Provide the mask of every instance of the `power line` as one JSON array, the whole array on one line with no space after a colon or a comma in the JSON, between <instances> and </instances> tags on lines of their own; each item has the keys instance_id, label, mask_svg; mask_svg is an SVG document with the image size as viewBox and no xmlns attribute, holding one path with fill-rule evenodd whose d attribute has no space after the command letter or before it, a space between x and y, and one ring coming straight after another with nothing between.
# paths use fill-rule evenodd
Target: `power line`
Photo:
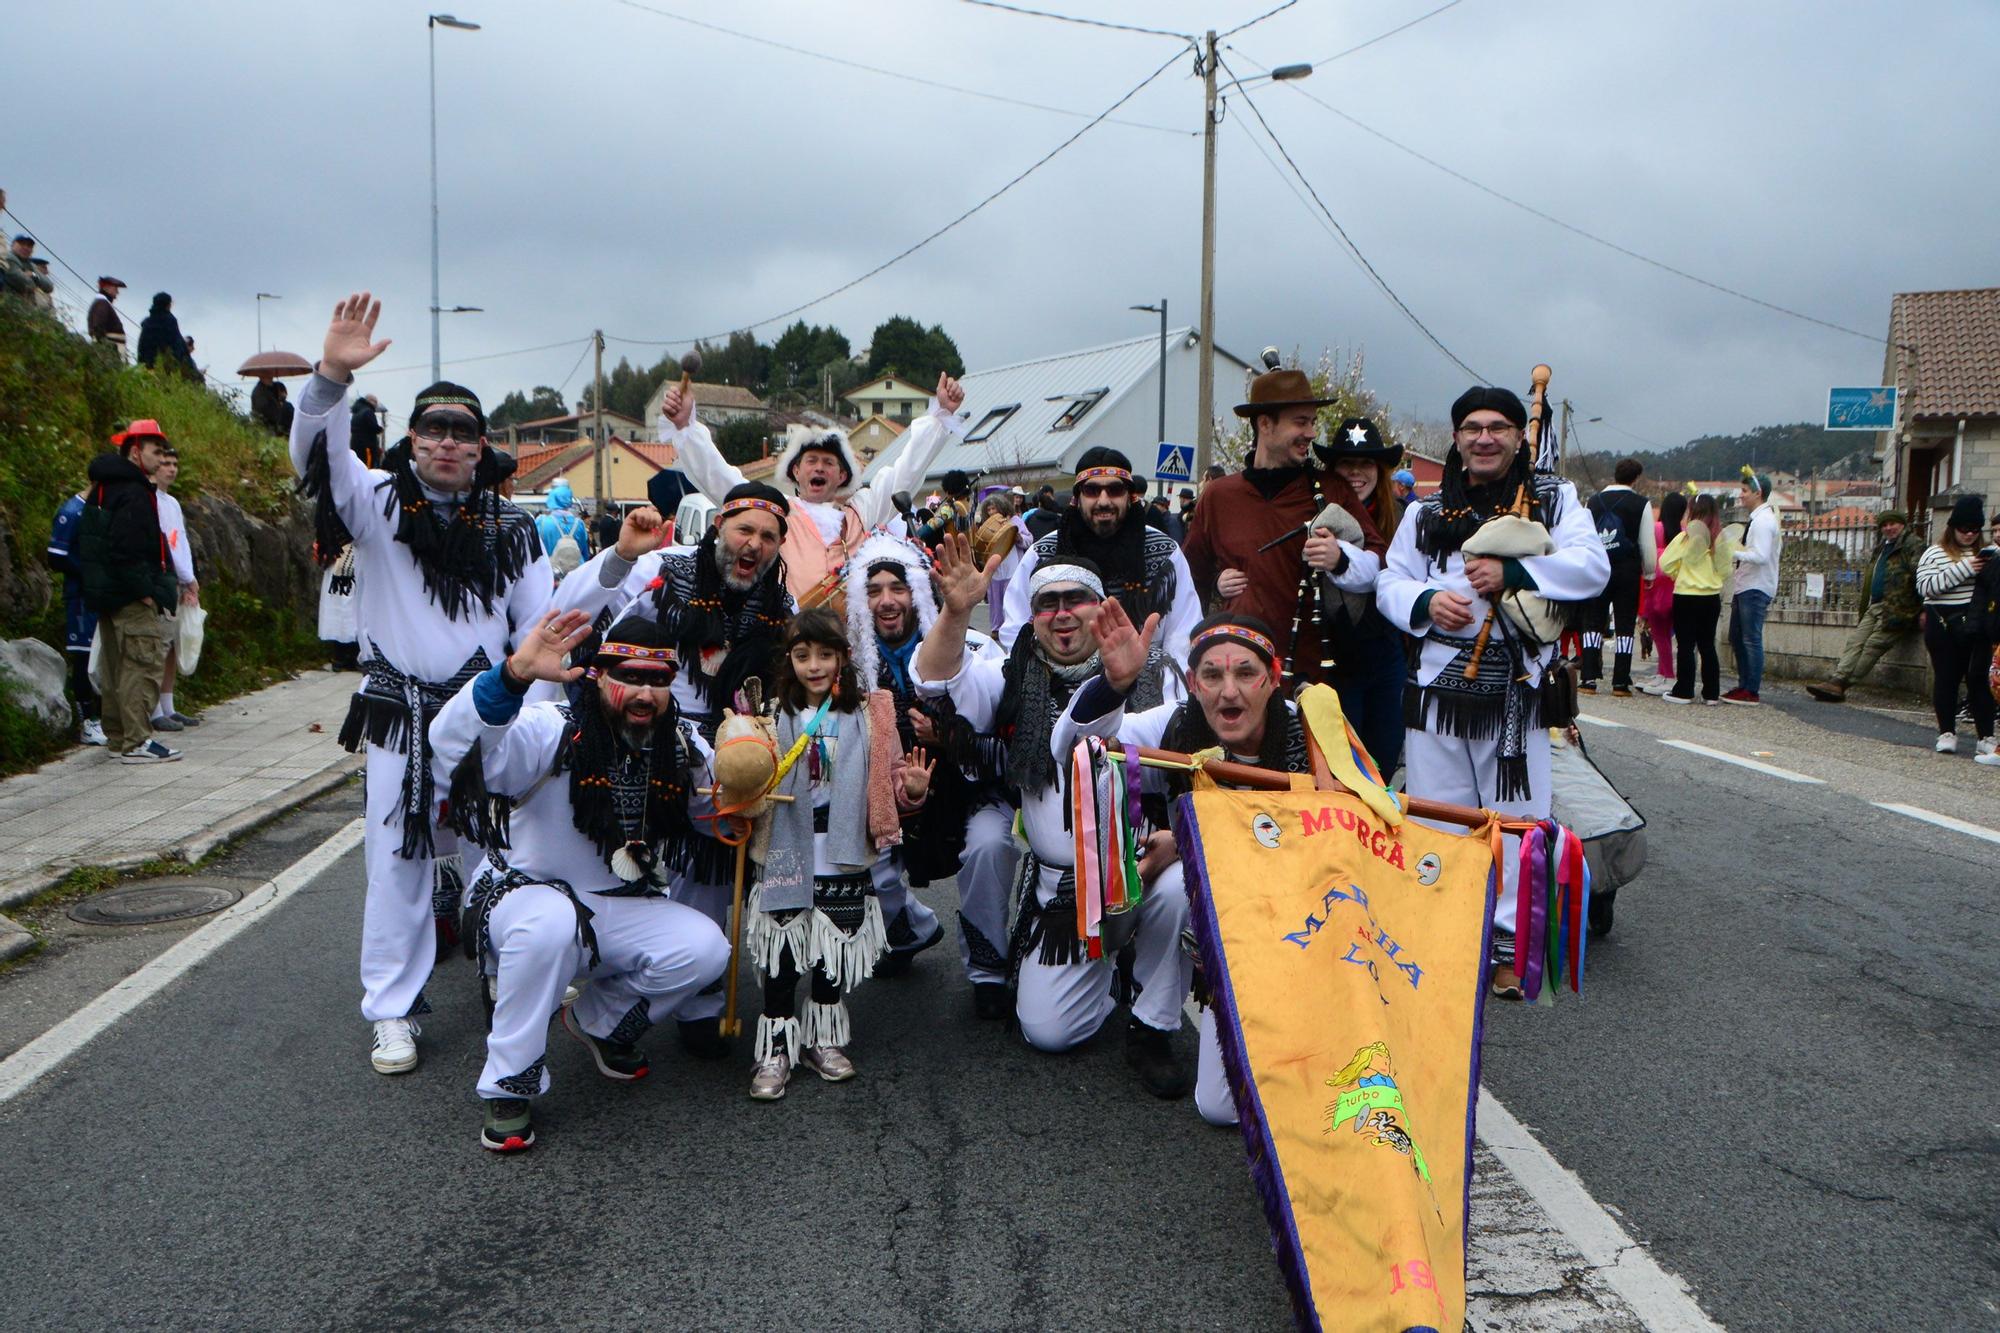
<instances>
[{"instance_id":1,"label":"power line","mask_svg":"<svg viewBox=\"0 0 2000 1333\"><path fill-rule=\"evenodd\" d=\"M1773 312L1862 339L1878 345L1891 344L1915 354L1914 347L1798 311L1698 275L1642 253L1559 218L1485 184L1397 140L1295 84L1293 91L1366 133L1469 186L1541 220L1629 258L1698 285Z\"/></svg>"},{"instance_id":2,"label":"power line","mask_svg":"<svg viewBox=\"0 0 2000 1333\"><path fill-rule=\"evenodd\" d=\"M1043 18L1084 26L1177 38L1192 43L1195 39L1192 34L1064 14L1025 7L996 0L963 0L968 4L996 9L1020 15Z\"/></svg>"},{"instance_id":3,"label":"power line","mask_svg":"<svg viewBox=\"0 0 2000 1333\"><path fill-rule=\"evenodd\" d=\"M1313 63L1316 67L1329 64L1353 54L1417 25L1460 4L1464 0L1449 0L1444 4L1424 14L1348 48Z\"/></svg>"},{"instance_id":4,"label":"power line","mask_svg":"<svg viewBox=\"0 0 2000 1333\"><path fill-rule=\"evenodd\" d=\"M573 338L541 345L486 354L443 360L439 365L460 365L506 358L536 352L568 347L574 345L577 340ZM373 367L364 367L360 373L390 374L429 369L430 362L421 364L377 369Z\"/></svg>"},{"instance_id":5,"label":"power line","mask_svg":"<svg viewBox=\"0 0 2000 1333\"><path fill-rule=\"evenodd\" d=\"M1341 239L1380 289L1404 315L1447 359L1481 383L1488 382L1439 339L1385 280L1346 232L1265 119L1246 89L1239 84L1237 90L1275 147ZM1225 61L1220 61L1223 67L1236 77Z\"/></svg>"},{"instance_id":6,"label":"power line","mask_svg":"<svg viewBox=\"0 0 2000 1333\"><path fill-rule=\"evenodd\" d=\"M562 398L566 393L568 385L579 370L583 361L593 349L595 344L594 339L586 341L576 361L557 389L558 397Z\"/></svg>"},{"instance_id":7,"label":"power line","mask_svg":"<svg viewBox=\"0 0 2000 1333\"><path fill-rule=\"evenodd\" d=\"M613 0L625 7L691 26L830 64L892 78L902 83L919 85L976 98L1076 118L1087 118L1090 113L966 87L819 51L727 27L634 0ZM1117 119L1116 124L1192 137L1199 131L1141 121Z\"/></svg>"},{"instance_id":8,"label":"power line","mask_svg":"<svg viewBox=\"0 0 2000 1333\"><path fill-rule=\"evenodd\" d=\"M772 316L717 333L673 339L635 339L606 334L607 339L634 346L673 347L725 339L733 333L747 332L791 318L859 285L928 246L987 207L1076 142L1180 60L1186 52L1179 50L1107 108L1025 169L953 219L866 272L810 300Z\"/></svg>"},{"instance_id":9,"label":"power line","mask_svg":"<svg viewBox=\"0 0 2000 1333\"><path fill-rule=\"evenodd\" d=\"M1298 0L1285 0L1279 4L1265 12L1218 35L1218 41L1257 25L1269 18L1293 6Z\"/></svg>"}]
</instances>

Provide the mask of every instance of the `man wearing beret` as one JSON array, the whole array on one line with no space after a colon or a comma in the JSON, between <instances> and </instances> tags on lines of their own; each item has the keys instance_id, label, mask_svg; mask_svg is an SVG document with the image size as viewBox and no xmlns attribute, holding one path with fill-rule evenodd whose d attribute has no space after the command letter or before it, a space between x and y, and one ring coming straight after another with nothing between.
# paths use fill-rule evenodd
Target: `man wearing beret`
<instances>
[{"instance_id":1,"label":"man wearing beret","mask_svg":"<svg viewBox=\"0 0 2000 1333\"><path fill-rule=\"evenodd\" d=\"M1876 517L1880 541L1870 565L1871 574L1862 587L1863 609L1831 679L1806 686L1809 694L1822 701L1843 702L1848 688L1868 675L1881 658L1901 640L1917 632L1922 603L1916 584L1916 566L1924 544L1908 530L1907 514L1897 510L1885 510Z\"/></svg>"},{"instance_id":2,"label":"man wearing beret","mask_svg":"<svg viewBox=\"0 0 2000 1333\"><path fill-rule=\"evenodd\" d=\"M1458 398L1451 411L1454 433L1438 492L1405 511L1375 590L1383 616L1421 640L1421 655L1406 695L1406 789L1410 795L1538 819L1549 816L1551 791L1549 725L1541 707L1544 680L1556 650L1557 625L1579 623L1609 582L1611 564L1590 516L1571 483L1534 470L1525 439L1526 410L1518 396L1503 388L1478 385ZM1463 553L1467 540L1491 519L1526 509L1524 517L1546 529L1547 553L1503 558ZM1508 884L1495 905L1495 992L1505 999L1522 996L1512 962L1518 839L1509 838L1502 865ZM1554 604L1534 620L1545 632L1538 638L1518 622L1514 610L1498 614L1504 597L1518 591Z\"/></svg>"}]
</instances>

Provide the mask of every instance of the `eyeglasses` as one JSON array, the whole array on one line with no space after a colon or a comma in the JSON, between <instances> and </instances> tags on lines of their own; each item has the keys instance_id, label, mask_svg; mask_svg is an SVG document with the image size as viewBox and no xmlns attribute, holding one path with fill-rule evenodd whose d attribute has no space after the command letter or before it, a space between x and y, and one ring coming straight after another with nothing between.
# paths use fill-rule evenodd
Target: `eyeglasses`
<instances>
[{"instance_id":1,"label":"eyeglasses","mask_svg":"<svg viewBox=\"0 0 2000 1333\"><path fill-rule=\"evenodd\" d=\"M1488 434L1496 439L1505 440L1522 429L1508 422L1458 426L1455 433L1458 437L1470 440L1474 440Z\"/></svg>"},{"instance_id":2,"label":"eyeglasses","mask_svg":"<svg viewBox=\"0 0 2000 1333\"><path fill-rule=\"evenodd\" d=\"M612 680L628 686L648 686L656 688L669 688L674 678L674 669L627 662L612 665L604 673Z\"/></svg>"},{"instance_id":3,"label":"eyeglasses","mask_svg":"<svg viewBox=\"0 0 2000 1333\"><path fill-rule=\"evenodd\" d=\"M1114 499L1122 498L1128 494L1129 490L1124 484L1115 482L1110 484L1086 483L1078 488L1080 496L1086 500L1093 500L1102 497Z\"/></svg>"},{"instance_id":4,"label":"eyeglasses","mask_svg":"<svg viewBox=\"0 0 2000 1333\"><path fill-rule=\"evenodd\" d=\"M477 441L481 435L475 421L458 414L433 412L427 414L411 423L411 434L417 438L438 442L448 439L455 444L468 445Z\"/></svg>"},{"instance_id":5,"label":"eyeglasses","mask_svg":"<svg viewBox=\"0 0 2000 1333\"><path fill-rule=\"evenodd\" d=\"M1035 598L1030 605L1034 615L1052 615L1061 612L1073 613L1085 607L1099 604L1102 599L1096 594L1084 589L1046 592Z\"/></svg>"}]
</instances>

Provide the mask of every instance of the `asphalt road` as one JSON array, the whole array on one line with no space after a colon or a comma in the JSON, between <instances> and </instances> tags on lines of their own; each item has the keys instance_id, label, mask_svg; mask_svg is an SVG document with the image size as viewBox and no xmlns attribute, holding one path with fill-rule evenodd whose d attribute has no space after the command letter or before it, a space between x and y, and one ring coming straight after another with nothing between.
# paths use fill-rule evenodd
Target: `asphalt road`
<instances>
[{"instance_id":1,"label":"asphalt road","mask_svg":"<svg viewBox=\"0 0 2000 1333\"><path fill-rule=\"evenodd\" d=\"M1878 809L1838 786L1804 786L1664 747L1645 731L1585 727L1591 754L1650 820L1648 871L1621 894L1613 936L1591 947L1583 1002L1565 996L1551 1011L1488 1005L1484 1081L1664 1266L1689 1280L1705 1310L1728 1327L1833 1330L2000 1328L2000 933L1995 924L2000 848ZM1849 758L1933 739L1929 726L1809 704L1784 710L1838 733L1827 750ZM1695 709L1671 719L1774 729L1779 718ZM1928 805L1924 790L1886 779L1873 799ZM2000 781L1993 782L1983 822L2000 826ZM1635 703L1616 714L1642 726L1649 703ZM1985 776L1960 756L1959 782Z\"/></svg>"},{"instance_id":2,"label":"asphalt road","mask_svg":"<svg viewBox=\"0 0 2000 1333\"><path fill-rule=\"evenodd\" d=\"M476 1147L481 1019L470 963L455 958L434 978L419 1072L390 1080L370 1071L353 973L362 869L355 853L0 1111L0 1324L9 1327L591 1327L901 1329L1285 1327L1288 1308L1235 1132L1204 1127L1189 1101L1162 1104L1139 1092L1110 1033L1068 1059L1034 1055L996 1025L975 1024L956 960L940 945L906 978L867 982L854 998L861 1078L838 1087L804 1077L774 1106L747 1099L748 1058L699 1064L657 1032L653 1076L631 1087L600 1079L573 1040L552 1035L553 1092L538 1105L538 1147L504 1159Z\"/></svg>"}]
</instances>

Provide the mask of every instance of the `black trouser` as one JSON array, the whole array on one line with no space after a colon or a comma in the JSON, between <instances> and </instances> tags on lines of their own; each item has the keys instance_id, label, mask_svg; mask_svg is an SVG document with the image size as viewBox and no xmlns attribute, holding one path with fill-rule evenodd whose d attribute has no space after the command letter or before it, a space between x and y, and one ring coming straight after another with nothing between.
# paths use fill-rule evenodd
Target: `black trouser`
<instances>
[{"instance_id":1,"label":"black trouser","mask_svg":"<svg viewBox=\"0 0 2000 1333\"><path fill-rule=\"evenodd\" d=\"M1673 596L1673 626L1676 650L1676 676L1673 692L1679 698L1692 698L1697 653L1699 657L1702 699L1715 701L1720 695L1719 658L1715 638L1721 610L1720 594L1688 595L1677 593Z\"/></svg>"},{"instance_id":2,"label":"black trouser","mask_svg":"<svg viewBox=\"0 0 2000 1333\"><path fill-rule=\"evenodd\" d=\"M1613 687L1630 689L1632 683L1631 663L1635 648L1635 634L1643 571L1638 562L1613 562L1604 598L1595 604L1582 639L1580 678L1585 683L1596 683L1602 672L1602 644L1608 623L1614 634L1614 658Z\"/></svg>"},{"instance_id":3,"label":"black trouser","mask_svg":"<svg viewBox=\"0 0 2000 1333\"><path fill-rule=\"evenodd\" d=\"M1994 735L1995 703L1988 681L1992 644L1984 638L1965 639L1951 633L1943 624L1940 608L1926 606L1923 640L1933 667L1933 706L1940 733L1955 732L1960 684L1967 689L1976 736L1983 740Z\"/></svg>"},{"instance_id":4,"label":"black trouser","mask_svg":"<svg viewBox=\"0 0 2000 1333\"><path fill-rule=\"evenodd\" d=\"M774 1019L787 1019L797 1016L797 985L800 973L790 945L782 947L779 969L767 978L764 985L763 1016ZM840 989L829 977L822 965L815 964L809 989L813 1003L830 1006L839 1003L841 996Z\"/></svg>"},{"instance_id":5,"label":"black trouser","mask_svg":"<svg viewBox=\"0 0 2000 1333\"><path fill-rule=\"evenodd\" d=\"M101 703L100 696L90 680L88 669L88 652L66 651L65 656L68 660L70 686L80 720L95 720L100 717Z\"/></svg>"}]
</instances>

